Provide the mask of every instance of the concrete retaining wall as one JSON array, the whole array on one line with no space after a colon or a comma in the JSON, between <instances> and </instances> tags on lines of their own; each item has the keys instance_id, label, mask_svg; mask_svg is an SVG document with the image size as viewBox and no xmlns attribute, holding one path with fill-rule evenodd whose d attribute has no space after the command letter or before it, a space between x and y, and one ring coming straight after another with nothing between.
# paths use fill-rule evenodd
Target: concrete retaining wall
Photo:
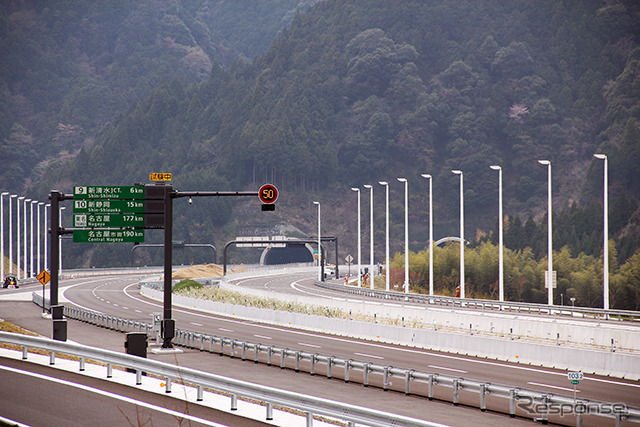
<instances>
[{"instance_id":1,"label":"concrete retaining wall","mask_svg":"<svg viewBox=\"0 0 640 427\"><path fill-rule=\"evenodd\" d=\"M503 337L535 341L552 345L570 345L588 349L611 350L613 341L613 348L619 351L625 351L640 354L640 324L614 321L601 322L556 316L552 317L500 312L454 309L438 306L430 306L418 307L414 305L404 306L397 302L387 303L380 301L363 301L348 294L341 298L333 298L329 304L326 299L298 294L278 294L265 290L249 288L234 285L223 279L220 283L221 288L263 298L285 299L289 302L315 306L329 306L341 310L345 313L359 314L365 316L390 319L390 323L418 326L458 332L480 334L495 337Z\"/></svg>"}]
</instances>

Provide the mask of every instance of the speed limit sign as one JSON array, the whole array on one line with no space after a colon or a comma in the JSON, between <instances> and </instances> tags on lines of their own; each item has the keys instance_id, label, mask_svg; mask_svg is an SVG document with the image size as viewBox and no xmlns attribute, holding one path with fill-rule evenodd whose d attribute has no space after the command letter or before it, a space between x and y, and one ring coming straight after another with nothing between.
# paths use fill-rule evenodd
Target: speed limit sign
<instances>
[{"instance_id":1,"label":"speed limit sign","mask_svg":"<svg viewBox=\"0 0 640 427\"><path fill-rule=\"evenodd\" d=\"M278 190L274 185L270 184L266 184L259 188L258 194L261 201L266 204L270 204L275 203L278 197Z\"/></svg>"}]
</instances>

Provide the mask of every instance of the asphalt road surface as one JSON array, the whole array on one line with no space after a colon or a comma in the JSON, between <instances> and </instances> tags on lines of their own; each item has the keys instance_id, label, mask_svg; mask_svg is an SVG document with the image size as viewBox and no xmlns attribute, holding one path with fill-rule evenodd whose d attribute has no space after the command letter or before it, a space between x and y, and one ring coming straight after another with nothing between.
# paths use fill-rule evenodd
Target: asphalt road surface
<instances>
[{"instance_id":1,"label":"asphalt road surface","mask_svg":"<svg viewBox=\"0 0 640 427\"><path fill-rule=\"evenodd\" d=\"M558 394L571 395L573 391L564 371L513 364L334 336L231 319L174 308L173 315L178 327L262 343L396 366L491 382ZM205 371L220 373L236 378L270 385L410 416L453 425L498 425L531 422L492 413L482 413L476 409L462 405L455 407L448 403L394 392L383 392L377 388L309 375L239 360L188 350L176 358L174 362ZM152 313L161 311L162 305L139 296L136 277L98 277L65 281L64 298L81 307L150 323ZM622 402L632 406L640 406L640 386L637 382L587 375L578 388L578 397L614 402ZM124 335L69 320L69 338L82 343L122 351ZM13 303L1 302L0 317L50 336L51 323L38 316L39 308L30 303ZM254 285L268 288L289 289L312 286L314 275L307 273L272 276L258 280ZM466 396L461 391L461 402L477 400L477 395ZM593 425L602 425L603 419L599 417ZM403 384L398 384L395 389L403 390ZM591 425L590 419L585 419L585 425ZM167 356L149 356L160 359Z\"/></svg>"}]
</instances>

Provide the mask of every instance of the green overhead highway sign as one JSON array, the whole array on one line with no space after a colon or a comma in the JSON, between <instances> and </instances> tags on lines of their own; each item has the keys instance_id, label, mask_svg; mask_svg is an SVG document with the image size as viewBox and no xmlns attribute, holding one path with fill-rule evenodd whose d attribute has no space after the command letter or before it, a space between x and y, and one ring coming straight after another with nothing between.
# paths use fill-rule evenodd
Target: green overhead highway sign
<instances>
[{"instance_id":1,"label":"green overhead highway sign","mask_svg":"<svg viewBox=\"0 0 640 427\"><path fill-rule=\"evenodd\" d=\"M145 212L145 201L141 200L124 200L112 199L100 200L83 199L79 200L74 200L74 213L141 213Z\"/></svg>"},{"instance_id":2,"label":"green overhead highway sign","mask_svg":"<svg viewBox=\"0 0 640 427\"><path fill-rule=\"evenodd\" d=\"M73 196L74 200L81 199L145 199L145 186L75 186Z\"/></svg>"},{"instance_id":3,"label":"green overhead highway sign","mask_svg":"<svg viewBox=\"0 0 640 427\"><path fill-rule=\"evenodd\" d=\"M145 224L145 215L141 214L102 214L74 214L74 227L79 227L83 228L90 227L96 227L100 228L111 227L143 227Z\"/></svg>"},{"instance_id":4,"label":"green overhead highway sign","mask_svg":"<svg viewBox=\"0 0 640 427\"><path fill-rule=\"evenodd\" d=\"M105 243L128 242L144 242L144 230L73 230L73 242Z\"/></svg>"}]
</instances>

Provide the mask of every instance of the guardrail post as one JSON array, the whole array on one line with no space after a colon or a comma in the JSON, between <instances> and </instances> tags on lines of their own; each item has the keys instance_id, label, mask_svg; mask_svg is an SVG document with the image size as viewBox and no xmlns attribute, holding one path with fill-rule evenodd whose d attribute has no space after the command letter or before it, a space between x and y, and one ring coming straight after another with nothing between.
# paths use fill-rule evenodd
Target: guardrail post
<instances>
[{"instance_id":1,"label":"guardrail post","mask_svg":"<svg viewBox=\"0 0 640 427\"><path fill-rule=\"evenodd\" d=\"M222 356L224 355L223 351L224 345L224 338L223 336L220 340L220 344L219 355Z\"/></svg>"},{"instance_id":2,"label":"guardrail post","mask_svg":"<svg viewBox=\"0 0 640 427\"><path fill-rule=\"evenodd\" d=\"M370 386L369 385L369 363L365 363L363 370L363 385L366 387Z\"/></svg>"},{"instance_id":3,"label":"guardrail post","mask_svg":"<svg viewBox=\"0 0 640 427\"><path fill-rule=\"evenodd\" d=\"M386 391L388 390L388 381L389 371L389 367L384 367L383 378L383 390Z\"/></svg>"},{"instance_id":4,"label":"guardrail post","mask_svg":"<svg viewBox=\"0 0 640 427\"><path fill-rule=\"evenodd\" d=\"M486 407L486 398L487 388L486 384L481 384L480 387L480 407L481 411L485 412L487 408Z\"/></svg>"},{"instance_id":5,"label":"guardrail post","mask_svg":"<svg viewBox=\"0 0 640 427\"><path fill-rule=\"evenodd\" d=\"M312 427L313 425L313 414L310 412L306 412L306 427Z\"/></svg>"},{"instance_id":6,"label":"guardrail post","mask_svg":"<svg viewBox=\"0 0 640 427\"><path fill-rule=\"evenodd\" d=\"M458 379L454 379L453 382L453 395L452 402L454 406L457 406L459 403L459 381Z\"/></svg>"},{"instance_id":7,"label":"guardrail post","mask_svg":"<svg viewBox=\"0 0 640 427\"><path fill-rule=\"evenodd\" d=\"M203 332L200 336L200 351L204 351L204 347L205 335Z\"/></svg>"},{"instance_id":8,"label":"guardrail post","mask_svg":"<svg viewBox=\"0 0 640 427\"><path fill-rule=\"evenodd\" d=\"M166 378L165 389L165 393L171 393L171 389L172 379L169 377Z\"/></svg>"},{"instance_id":9,"label":"guardrail post","mask_svg":"<svg viewBox=\"0 0 640 427\"><path fill-rule=\"evenodd\" d=\"M516 414L516 399L517 393L515 389L510 389L509 392L509 413L511 418L515 418Z\"/></svg>"},{"instance_id":10,"label":"guardrail post","mask_svg":"<svg viewBox=\"0 0 640 427\"><path fill-rule=\"evenodd\" d=\"M310 358L310 369L309 374L313 376L314 374L315 376L315 365L316 355L314 354L312 354Z\"/></svg>"},{"instance_id":11,"label":"guardrail post","mask_svg":"<svg viewBox=\"0 0 640 427\"><path fill-rule=\"evenodd\" d=\"M231 408L229 408L233 411L237 410L237 396L236 394L232 394L231 397Z\"/></svg>"},{"instance_id":12,"label":"guardrail post","mask_svg":"<svg viewBox=\"0 0 640 427\"><path fill-rule=\"evenodd\" d=\"M215 336L210 336L209 339L209 344L210 342L209 348L209 352L212 353L213 353L214 337Z\"/></svg>"},{"instance_id":13,"label":"guardrail post","mask_svg":"<svg viewBox=\"0 0 640 427\"><path fill-rule=\"evenodd\" d=\"M541 417L541 423L545 425L548 424L549 401L549 396L545 394L542 398L543 404L541 410L542 410Z\"/></svg>"},{"instance_id":14,"label":"guardrail post","mask_svg":"<svg viewBox=\"0 0 640 427\"><path fill-rule=\"evenodd\" d=\"M241 347L241 360L246 360L246 342L243 341Z\"/></svg>"},{"instance_id":15,"label":"guardrail post","mask_svg":"<svg viewBox=\"0 0 640 427\"><path fill-rule=\"evenodd\" d=\"M256 365L259 361L259 353L260 345L259 343L254 345L254 363L256 363Z\"/></svg>"},{"instance_id":16,"label":"guardrail post","mask_svg":"<svg viewBox=\"0 0 640 427\"><path fill-rule=\"evenodd\" d=\"M50 363L48 364L52 365L55 365L55 353L56 352L52 351L50 353Z\"/></svg>"},{"instance_id":17,"label":"guardrail post","mask_svg":"<svg viewBox=\"0 0 640 427\"><path fill-rule=\"evenodd\" d=\"M271 402L267 402L266 407L266 420L271 421L269 420L273 420L273 405Z\"/></svg>"},{"instance_id":18,"label":"guardrail post","mask_svg":"<svg viewBox=\"0 0 640 427\"><path fill-rule=\"evenodd\" d=\"M300 352L299 350L295 352L295 372L299 372L300 362Z\"/></svg>"},{"instance_id":19,"label":"guardrail post","mask_svg":"<svg viewBox=\"0 0 640 427\"><path fill-rule=\"evenodd\" d=\"M197 401L203 401L203 394L204 390L202 385L197 385Z\"/></svg>"},{"instance_id":20,"label":"guardrail post","mask_svg":"<svg viewBox=\"0 0 640 427\"><path fill-rule=\"evenodd\" d=\"M28 356L28 348L27 346L23 346L22 349L22 358L23 360L27 360Z\"/></svg>"},{"instance_id":21,"label":"guardrail post","mask_svg":"<svg viewBox=\"0 0 640 427\"><path fill-rule=\"evenodd\" d=\"M113 365L110 363L108 363L107 366L107 378L112 378L113 376Z\"/></svg>"},{"instance_id":22,"label":"guardrail post","mask_svg":"<svg viewBox=\"0 0 640 427\"><path fill-rule=\"evenodd\" d=\"M412 378L413 374L413 370L407 370L405 373L405 395L410 395L410 382Z\"/></svg>"},{"instance_id":23,"label":"guardrail post","mask_svg":"<svg viewBox=\"0 0 640 427\"><path fill-rule=\"evenodd\" d=\"M85 358L81 356L80 361L79 371L85 371Z\"/></svg>"},{"instance_id":24,"label":"guardrail post","mask_svg":"<svg viewBox=\"0 0 640 427\"><path fill-rule=\"evenodd\" d=\"M235 340L230 340L230 357L233 358L234 358Z\"/></svg>"},{"instance_id":25,"label":"guardrail post","mask_svg":"<svg viewBox=\"0 0 640 427\"><path fill-rule=\"evenodd\" d=\"M271 366L272 362L272 346L268 346L267 351L267 365L270 366Z\"/></svg>"},{"instance_id":26,"label":"guardrail post","mask_svg":"<svg viewBox=\"0 0 640 427\"><path fill-rule=\"evenodd\" d=\"M141 385L142 383L142 371L138 369L136 369L136 385Z\"/></svg>"},{"instance_id":27,"label":"guardrail post","mask_svg":"<svg viewBox=\"0 0 640 427\"><path fill-rule=\"evenodd\" d=\"M327 378L332 378L332 373L331 371L333 363L333 357L328 357L327 360Z\"/></svg>"},{"instance_id":28,"label":"guardrail post","mask_svg":"<svg viewBox=\"0 0 640 427\"><path fill-rule=\"evenodd\" d=\"M344 374L344 380L347 384L349 381L349 372L350 368L351 360L347 360L345 361Z\"/></svg>"},{"instance_id":29,"label":"guardrail post","mask_svg":"<svg viewBox=\"0 0 640 427\"><path fill-rule=\"evenodd\" d=\"M283 369L285 368L285 361L286 349L282 349L281 351L280 368Z\"/></svg>"}]
</instances>

